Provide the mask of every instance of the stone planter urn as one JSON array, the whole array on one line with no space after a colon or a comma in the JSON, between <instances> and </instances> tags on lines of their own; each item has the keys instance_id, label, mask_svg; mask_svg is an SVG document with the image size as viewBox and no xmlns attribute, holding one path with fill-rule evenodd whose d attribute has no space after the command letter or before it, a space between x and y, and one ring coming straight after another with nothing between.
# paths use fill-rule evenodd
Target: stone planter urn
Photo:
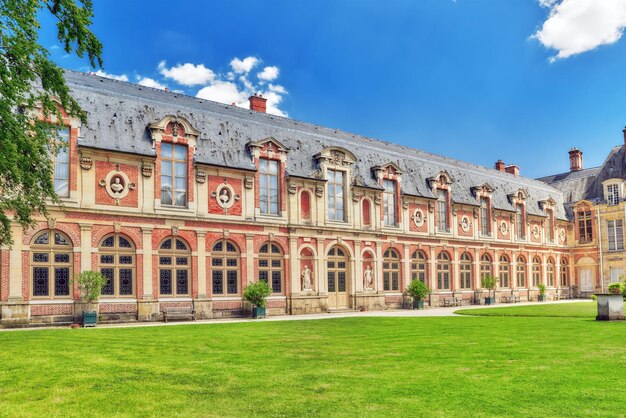
<instances>
[{"instance_id":1,"label":"stone planter urn","mask_svg":"<svg viewBox=\"0 0 626 418\"><path fill-rule=\"evenodd\" d=\"M596 294L597 298L597 313L596 320L608 321L615 320L624 320L624 303L622 294Z\"/></svg>"}]
</instances>

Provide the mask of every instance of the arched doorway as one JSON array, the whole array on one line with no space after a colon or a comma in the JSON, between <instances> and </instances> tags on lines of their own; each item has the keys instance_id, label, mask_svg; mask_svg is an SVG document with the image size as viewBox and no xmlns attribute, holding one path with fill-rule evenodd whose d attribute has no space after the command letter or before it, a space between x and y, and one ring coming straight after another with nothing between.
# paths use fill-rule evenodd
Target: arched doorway
<instances>
[{"instance_id":1,"label":"arched doorway","mask_svg":"<svg viewBox=\"0 0 626 418\"><path fill-rule=\"evenodd\" d=\"M329 297L328 304L329 308L343 308L348 307L347 284L349 269L349 259L345 251L342 247L335 245L329 250L327 260L327 271L328 293Z\"/></svg>"}]
</instances>

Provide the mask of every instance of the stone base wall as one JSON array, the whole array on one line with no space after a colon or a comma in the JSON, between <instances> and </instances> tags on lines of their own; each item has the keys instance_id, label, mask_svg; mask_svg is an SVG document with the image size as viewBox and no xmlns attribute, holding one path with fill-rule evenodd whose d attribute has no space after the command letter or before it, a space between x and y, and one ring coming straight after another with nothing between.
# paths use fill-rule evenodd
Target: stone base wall
<instances>
[{"instance_id":1,"label":"stone base wall","mask_svg":"<svg viewBox=\"0 0 626 418\"><path fill-rule=\"evenodd\" d=\"M308 314L328 312L328 297L320 295L292 295L290 299L290 314L294 315L303 314Z\"/></svg>"},{"instance_id":2,"label":"stone base wall","mask_svg":"<svg viewBox=\"0 0 626 418\"><path fill-rule=\"evenodd\" d=\"M374 293L357 293L354 297L354 309L362 311L376 311L385 310L387 306L386 303L385 296L380 294Z\"/></svg>"}]
</instances>

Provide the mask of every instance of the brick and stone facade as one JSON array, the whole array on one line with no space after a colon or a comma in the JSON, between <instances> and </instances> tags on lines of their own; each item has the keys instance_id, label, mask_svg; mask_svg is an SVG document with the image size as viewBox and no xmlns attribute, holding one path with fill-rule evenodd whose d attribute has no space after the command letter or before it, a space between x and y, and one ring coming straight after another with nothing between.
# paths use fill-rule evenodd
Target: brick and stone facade
<instances>
[{"instance_id":1,"label":"brick and stone facade","mask_svg":"<svg viewBox=\"0 0 626 418\"><path fill-rule=\"evenodd\" d=\"M589 251L568 244L576 241L573 224L566 212L563 193L545 183L520 176L519 169L493 170L356 135L266 114L262 97L251 97L253 111L69 71L66 78L74 96L88 114L87 125L66 117L62 122L69 132L69 194L63 198L64 210L50 205L50 220L43 220L29 231L13 226L13 248L0 248L0 323L5 326L72 322L80 312L78 290L53 275L108 269L112 278L110 293L101 297L99 309L102 320L141 321L161 320L164 307L193 307L198 319L245 315L251 309L241 299L242 290L248 283L266 279L274 291L268 302L269 314L305 314L340 309L380 310L407 306L403 291L413 279L424 279L434 291L427 302L434 307L451 295L468 303L479 303L487 295L480 291L480 274L503 276L497 297L515 294L523 300L537 300L539 282L547 284L551 295L571 295L569 278L578 259ZM63 269L40 255L63 253ZM40 236L47 233L60 243L43 244ZM373 273L371 285L364 280L368 269ZM43 273L48 284L35 283ZM568 280L559 280L561 271Z\"/></svg>"}]
</instances>

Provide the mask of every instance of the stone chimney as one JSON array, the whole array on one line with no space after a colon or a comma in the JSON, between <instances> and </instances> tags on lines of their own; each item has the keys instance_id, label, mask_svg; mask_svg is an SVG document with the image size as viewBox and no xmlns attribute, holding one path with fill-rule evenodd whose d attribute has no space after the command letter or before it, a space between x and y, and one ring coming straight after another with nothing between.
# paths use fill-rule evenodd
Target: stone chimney
<instances>
[{"instance_id":1,"label":"stone chimney","mask_svg":"<svg viewBox=\"0 0 626 418\"><path fill-rule=\"evenodd\" d=\"M504 172L505 170L505 164L502 160L498 160L495 164L495 169L499 171Z\"/></svg>"},{"instance_id":2,"label":"stone chimney","mask_svg":"<svg viewBox=\"0 0 626 418\"><path fill-rule=\"evenodd\" d=\"M623 130L624 140L625 150L626 148L626 126Z\"/></svg>"},{"instance_id":3,"label":"stone chimney","mask_svg":"<svg viewBox=\"0 0 626 418\"><path fill-rule=\"evenodd\" d=\"M253 94L255 95L249 97L250 109L251 110L263 113L266 113L266 103L267 99L262 97L262 95L258 94Z\"/></svg>"},{"instance_id":4,"label":"stone chimney","mask_svg":"<svg viewBox=\"0 0 626 418\"><path fill-rule=\"evenodd\" d=\"M512 174L516 176L519 176L519 167L513 164L512 164L505 166L505 171L510 174Z\"/></svg>"},{"instance_id":5,"label":"stone chimney","mask_svg":"<svg viewBox=\"0 0 626 418\"><path fill-rule=\"evenodd\" d=\"M572 148L569 152L570 164L570 170L571 172L580 171L583 169L583 161L582 157L584 153L576 148Z\"/></svg>"}]
</instances>

